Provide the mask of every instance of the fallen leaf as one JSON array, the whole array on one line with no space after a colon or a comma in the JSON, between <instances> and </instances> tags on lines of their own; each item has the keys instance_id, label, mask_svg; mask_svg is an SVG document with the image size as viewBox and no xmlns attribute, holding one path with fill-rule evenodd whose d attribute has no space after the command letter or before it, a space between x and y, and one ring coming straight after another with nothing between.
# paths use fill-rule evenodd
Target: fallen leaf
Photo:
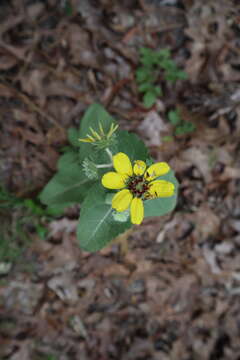
<instances>
[{"instance_id":1,"label":"fallen leaf","mask_svg":"<svg viewBox=\"0 0 240 360\"><path fill-rule=\"evenodd\" d=\"M149 111L143 121L138 128L143 135L144 138L146 138L146 142L148 146L159 146L163 143L162 138L164 133L165 135L168 130L168 127L159 113L155 111Z\"/></svg>"}]
</instances>

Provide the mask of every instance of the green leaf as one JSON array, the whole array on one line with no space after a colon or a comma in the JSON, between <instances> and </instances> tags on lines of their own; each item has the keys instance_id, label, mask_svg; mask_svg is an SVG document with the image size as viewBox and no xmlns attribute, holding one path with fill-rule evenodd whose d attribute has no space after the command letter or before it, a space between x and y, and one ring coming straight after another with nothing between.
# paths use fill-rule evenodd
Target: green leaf
<instances>
[{"instance_id":1,"label":"green leaf","mask_svg":"<svg viewBox=\"0 0 240 360\"><path fill-rule=\"evenodd\" d=\"M101 185L96 184L96 185L92 187L83 203L81 208L80 219L77 230L77 237L79 241L81 248L87 251L93 252L101 249L109 243L113 239L126 230L131 227L131 223L129 221L125 222L120 222L114 221L113 214L113 210L110 204L105 204L106 193L104 189Z\"/></svg>"},{"instance_id":2,"label":"green leaf","mask_svg":"<svg viewBox=\"0 0 240 360\"><path fill-rule=\"evenodd\" d=\"M44 204L49 205L53 205L69 203L77 203L82 201L93 182L88 179L83 172L82 168L77 164L73 163L75 164L71 164L57 173L49 182L41 193L40 195L40 199Z\"/></svg>"},{"instance_id":3,"label":"green leaf","mask_svg":"<svg viewBox=\"0 0 240 360\"><path fill-rule=\"evenodd\" d=\"M196 128L195 124L193 124L193 123L189 121L190 122L186 122L187 124L188 133L189 132L191 132L197 129Z\"/></svg>"},{"instance_id":4,"label":"green leaf","mask_svg":"<svg viewBox=\"0 0 240 360\"><path fill-rule=\"evenodd\" d=\"M75 127L70 127L68 130L67 135L68 133L68 140L70 144L74 147L78 147L77 148L80 146L79 135L78 129L74 128Z\"/></svg>"},{"instance_id":5,"label":"green leaf","mask_svg":"<svg viewBox=\"0 0 240 360\"><path fill-rule=\"evenodd\" d=\"M68 167L69 166L75 164L79 165L79 158L78 154L75 150L71 149L70 149L59 158L57 165L58 170L60 170L65 171Z\"/></svg>"},{"instance_id":6,"label":"green leaf","mask_svg":"<svg viewBox=\"0 0 240 360\"><path fill-rule=\"evenodd\" d=\"M145 47L141 47L139 50L141 56L147 57L151 57L153 52L152 49Z\"/></svg>"},{"instance_id":7,"label":"green leaf","mask_svg":"<svg viewBox=\"0 0 240 360\"><path fill-rule=\"evenodd\" d=\"M155 87L152 83L146 82L147 83L143 83L138 87L138 91L141 92L154 91Z\"/></svg>"},{"instance_id":8,"label":"green leaf","mask_svg":"<svg viewBox=\"0 0 240 360\"><path fill-rule=\"evenodd\" d=\"M73 8L69 0L67 0L65 1L64 10L67 16L72 16L73 12Z\"/></svg>"},{"instance_id":9,"label":"green leaf","mask_svg":"<svg viewBox=\"0 0 240 360\"><path fill-rule=\"evenodd\" d=\"M165 135L167 136L163 136L162 140L165 142L170 142L174 140L173 136L169 135Z\"/></svg>"},{"instance_id":10,"label":"green leaf","mask_svg":"<svg viewBox=\"0 0 240 360\"><path fill-rule=\"evenodd\" d=\"M179 185L177 180L174 175L173 171L170 171L169 173L165 175L158 178L158 179L162 180L166 180L171 182L174 183L175 187L175 194L171 197L163 198L159 198L145 201L144 204L144 217L157 216L162 216L170 212L175 208L177 200L178 186Z\"/></svg>"},{"instance_id":11,"label":"green leaf","mask_svg":"<svg viewBox=\"0 0 240 360\"><path fill-rule=\"evenodd\" d=\"M34 200L27 198L26 200L25 198L23 202L25 206L26 207L30 210L32 214L42 216L45 214L45 210L34 201Z\"/></svg>"},{"instance_id":12,"label":"green leaf","mask_svg":"<svg viewBox=\"0 0 240 360\"><path fill-rule=\"evenodd\" d=\"M141 84L138 88L138 91L141 92L149 92L153 93L157 96L162 95L162 90L160 86L156 86L151 83L145 83Z\"/></svg>"},{"instance_id":13,"label":"green leaf","mask_svg":"<svg viewBox=\"0 0 240 360\"><path fill-rule=\"evenodd\" d=\"M155 94L159 96L160 95L162 95L162 90L160 86L155 86L154 89Z\"/></svg>"},{"instance_id":14,"label":"green leaf","mask_svg":"<svg viewBox=\"0 0 240 360\"><path fill-rule=\"evenodd\" d=\"M64 203L64 204L48 206L46 209L46 214L51 217L53 216L56 217L54 216L59 216L63 214L65 208L71 205L71 203Z\"/></svg>"},{"instance_id":15,"label":"green leaf","mask_svg":"<svg viewBox=\"0 0 240 360\"><path fill-rule=\"evenodd\" d=\"M177 78L179 79L186 80L188 78L188 74L184 71L182 70L178 70L176 76L177 74Z\"/></svg>"},{"instance_id":16,"label":"green leaf","mask_svg":"<svg viewBox=\"0 0 240 360\"><path fill-rule=\"evenodd\" d=\"M168 73L166 74L165 75L165 80L173 84L175 83L177 79L174 73Z\"/></svg>"},{"instance_id":17,"label":"green leaf","mask_svg":"<svg viewBox=\"0 0 240 360\"><path fill-rule=\"evenodd\" d=\"M146 92L143 98L143 102L145 107L148 108L150 108L156 101L157 96L153 91L150 91Z\"/></svg>"},{"instance_id":18,"label":"green leaf","mask_svg":"<svg viewBox=\"0 0 240 360\"><path fill-rule=\"evenodd\" d=\"M156 61L156 54L152 49L148 48L141 48L140 51L140 62L145 66L152 66Z\"/></svg>"},{"instance_id":19,"label":"green leaf","mask_svg":"<svg viewBox=\"0 0 240 360\"><path fill-rule=\"evenodd\" d=\"M104 107L99 104L95 103L88 108L83 117L80 124L79 138L86 138L87 134L91 134L90 129L88 128L92 127L95 131L99 132L99 124L100 122L102 126L105 133L109 133L108 132L112 123L113 123L115 126L116 122L104 108ZM80 142L80 158L81 162L85 158L90 156L94 151L93 146L92 144Z\"/></svg>"},{"instance_id":20,"label":"green leaf","mask_svg":"<svg viewBox=\"0 0 240 360\"><path fill-rule=\"evenodd\" d=\"M117 146L116 151L115 153L119 152L123 152L128 155L131 161L140 160L147 161L145 160L149 157L148 150L142 140L136 135L127 131L123 130L119 131L118 132L118 142Z\"/></svg>"},{"instance_id":21,"label":"green leaf","mask_svg":"<svg viewBox=\"0 0 240 360\"><path fill-rule=\"evenodd\" d=\"M181 118L178 110L177 109L175 110L170 110L168 113L168 118L171 124L175 126L181 122Z\"/></svg>"},{"instance_id":22,"label":"green leaf","mask_svg":"<svg viewBox=\"0 0 240 360\"><path fill-rule=\"evenodd\" d=\"M36 227L36 231L40 238L44 240L46 237L48 231L47 228L40 224L37 224Z\"/></svg>"},{"instance_id":23,"label":"green leaf","mask_svg":"<svg viewBox=\"0 0 240 360\"><path fill-rule=\"evenodd\" d=\"M0 209L3 208L11 208L21 206L23 205L23 199L19 198L18 198L14 195L10 193L4 188L1 185L0 188Z\"/></svg>"},{"instance_id":24,"label":"green leaf","mask_svg":"<svg viewBox=\"0 0 240 360\"><path fill-rule=\"evenodd\" d=\"M159 60L163 61L163 58L164 60L169 59L171 54L169 49L162 49L157 52L157 53Z\"/></svg>"},{"instance_id":25,"label":"green leaf","mask_svg":"<svg viewBox=\"0 0 240 360\"><path fill-rule=\"evenodd\" d=\"M165 74L165 79L170 82L175 83L178 79L183 80L187 79L187 73L177 68L176 64L172 63L172 65L167 68Z\"/></svg>"},{"instance_id":26,"label":"green leaf","mask_svg":"<svg viewBox=\"0 0 240 360\"><path fill-rule=\"evenodd\" d=\"M138 83L147 83L152 82L156 79L154 79L153 70L152 68L144 67L139 67L136 71L136 79Z\"/></svg>"},{"instance_id":27,"label":"green leaf","mask_svg":"<svg viewBox=\"0 0 240 360\"><path fill-rule=\"evenodd\" d=\"M193 123L185 121L181 124L183 125L177 126L177 127L175 131L175 135L183 135L193 132L196 128L196 127Z\"/></svg>"}]
</instances>

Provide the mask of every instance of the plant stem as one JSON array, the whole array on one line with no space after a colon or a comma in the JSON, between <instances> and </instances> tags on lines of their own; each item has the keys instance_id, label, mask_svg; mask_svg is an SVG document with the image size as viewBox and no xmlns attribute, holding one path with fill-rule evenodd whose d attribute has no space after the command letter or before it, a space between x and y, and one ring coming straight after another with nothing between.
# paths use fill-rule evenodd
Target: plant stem
<instances>
[{"instance_id":1,"label":"plant stem","mask_svg":"<svg viewBox=\"0 0 240 360\"><path fill-rule=\"evenodd\" d=\"M108 164L101 164L95 166L98 168L108 168L112 167L112 163Z\"/></svg>"},{"instance_id":2,"label":"plant stem","mask_svg":"<svg viewBox=\"0 0 240 360\"><path fill-rule=\"evenodd\" d=\"M112 156L113 158L112 152L108 149L110 148L107 148L105 149L112 163Z\"/></svg>"}]
</instances>

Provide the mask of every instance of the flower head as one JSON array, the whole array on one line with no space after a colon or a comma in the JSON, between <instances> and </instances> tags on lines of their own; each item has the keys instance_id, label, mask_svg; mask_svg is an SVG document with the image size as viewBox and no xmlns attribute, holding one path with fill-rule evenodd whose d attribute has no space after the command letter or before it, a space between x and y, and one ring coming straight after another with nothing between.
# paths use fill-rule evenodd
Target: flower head
<instances>
[{"instance_id":1,"label":"flower head","mask_svg":"<svg viewBox=\"0 0 240 360\"><path fill-rule=\"evenodd\" d=\"M98 127L99 125L99 129L98 132L91 127L89 128L90 130L90 134L86 134L86 138L79 139L79 141L87 143L90 143L100 148L106 148L111 145L115 138L115 136L114 132L117 130L118 126L111 123L110 129L105 133L101 123L99 122Z\"/></svg>"},{"instance_id":2,"label":"flower head","mask_svg":"<svg viewBox=\"0 0 240 360\"><path fill-rule=\"evenodd\" d=\"M145 162L141 160L135 160L133 167L130 160L125 153L120 152L113 156L113 166L115 170L104 174L102 178L102 184L105 188L119 190L113 197L112 202L112 207L116 210L120 212L124 211L130 207L131 222L134 224L139 224L142 222L144 215L144 200L157 198L160 197L171 197L174 193L174 184L165 180L155 180L156 178L169 172L170 168L166 162L160 162L156 163L147 168L147 166Z\"/></svg>"}]
</instances>

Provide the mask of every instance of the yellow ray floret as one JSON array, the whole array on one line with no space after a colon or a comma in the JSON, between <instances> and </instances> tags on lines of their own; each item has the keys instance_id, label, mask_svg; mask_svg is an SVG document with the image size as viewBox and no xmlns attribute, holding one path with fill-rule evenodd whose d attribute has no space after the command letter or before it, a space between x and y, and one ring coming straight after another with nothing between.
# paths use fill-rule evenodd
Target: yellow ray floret
<instances>
[{"instance_id":1,"label":"yellow ray floret","mask_svg":"<svg viewBox=\"0 0 240 360\"><path fill-rule=\"evenodd\" d=\"M174 184L170 182L163 180L156 180L151 183L150 184L149 192L152 196L157 197L168 197L173 196L174 192Z\"/></svg>"},{"instance_id":2,"label":"yellow ray floret","mask_svg":"<svg viewBox=\"0 0 240 360\"><path fill-rule=\"evenodd\" d=\"M129 158L125 153L120 152L113 156L113 165L116 171L121 174L126 174L130 176L133 174L133 171L130 159Z\"/></svg>"},{"instance_id":3,"label":"yellow ray floret","mask_svg":"<svg viewBox=\"0 0 240 360\"><path fill-rule=\"evenodd\" d=\"M142 199L138 198L134 198L131 203L130 208L131 222L134 224L139 225L143 221L144 215L144 210L143 203Z\"/></svg>"},{"instance_id":4,"label":"yellow ray floret","mask_svg":"<svg viewBox=\"0 0 240 360\"><path fill-rule=\"evenodd\" d=\"M134 174L137 175L143 175L146 169L146 163L144 161L138 160L136 161L135 161L133 169Z\"/></svg>"},{"instance_id":5,"label":"yellow ray floret","mask_svg":"<svg viewBox=\"0 0 240 360\"><path fill-rule=\"evenodd\" d=\"M149 181L153 180L158 177L164 175L168 173L170 169L169 165L165 162L159 162L150 166L147 170L145 174L145 178Z\"/></svg>"},{"instance_id":6,"label":"yellow ray floret","mask_svg":"<svg viewBox=\"0 0 240 360\"><path fill-rule=\"evenodd\" d=\"M102 184L105 188L112 189L121 189L125 187L125 181L127 177L121 174L114 172L109 172L105 174L104 175L102 178Z\"/></svg>"},{"instance_id":7,"label":"yellow ray floret","mask_svg":"<svg viewBox=\"0 0 240 360\"><path fill-rule=\"evenodd\" d=\"M133 198L133 196L129 190L128 189L124 189L115 194L115 195L112 200L112 207L115 209L120 212L124 211L129 208L129 206Z\"/></svg>"}]
</instances>

